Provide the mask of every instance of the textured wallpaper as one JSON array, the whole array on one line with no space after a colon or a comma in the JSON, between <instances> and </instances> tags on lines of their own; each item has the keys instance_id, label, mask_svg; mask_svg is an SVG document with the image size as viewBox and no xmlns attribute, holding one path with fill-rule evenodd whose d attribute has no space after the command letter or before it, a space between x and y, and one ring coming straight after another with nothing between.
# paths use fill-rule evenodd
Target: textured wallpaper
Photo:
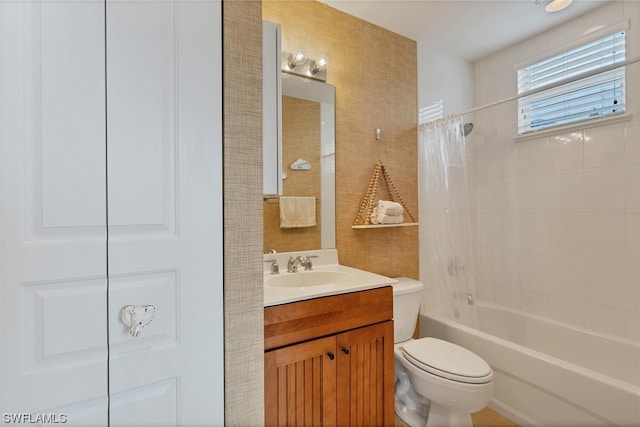
<instances>
[{"instance_id":1,"label":"textured wallpaper","mask_svg":"<svg viewBox=\"0 0 640 427\"><path fill-rule=\"evenodd\" d=\"M337 247L341 263L392 277L403 275L418 279L418 227L355 230L351 227L378 160L383 162L413 215L418 218L417 163L417 57L415 41L406 38L315 1L282 1L264 0L263 5L263 19L282 24L282 47L286 52L302 47L312 59L323 53L329 57L328 82L336 86L336 233ZM382 130L382 142L375 139L376 127Z\"/></svg>"},{"instance_id":2,"label":"textured wallpaper","mask_svg":"<svg viewBox=\"0 0 640 427\"><path fill-rule=\"evenodd\" d=\"M264 361L263 344L262 231L262 58L261 5L260 1L223 1L224 119L224 231L225 269L224 275L225 347L225 426L262 426L264 417L263 393Z\"/></svg>"}]
</instances>

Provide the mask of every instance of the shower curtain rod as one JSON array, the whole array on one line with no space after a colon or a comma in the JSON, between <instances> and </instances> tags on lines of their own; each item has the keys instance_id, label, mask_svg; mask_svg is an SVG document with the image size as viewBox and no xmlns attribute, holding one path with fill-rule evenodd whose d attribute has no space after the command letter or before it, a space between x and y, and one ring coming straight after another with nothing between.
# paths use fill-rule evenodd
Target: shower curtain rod
<instances>
[{"instance_id":1,"label":"shower curtain rod","mask_svg":"<svg viewBox=\"0 0 640 427\"><path fill-rule=\"evenodd\" d=\"M433 123L442 120L448 120L455 117L458 117L488 108L512 101L563 85L573 82L619 68L628 66L640 62L640 57L636 57L636 58L600 68L594 71L586 72L567 79L560 82L551 83L522 93L521 94L506 98L479 106L460 113L455 113L434 121L422 123L421 126L429 123Z\"/></svg>"}]
</instances>

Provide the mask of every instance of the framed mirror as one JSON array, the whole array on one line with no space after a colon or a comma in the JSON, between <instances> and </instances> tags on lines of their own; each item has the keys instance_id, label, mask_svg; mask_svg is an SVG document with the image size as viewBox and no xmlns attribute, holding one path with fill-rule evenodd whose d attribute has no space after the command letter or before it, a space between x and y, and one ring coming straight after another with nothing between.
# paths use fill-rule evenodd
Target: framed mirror
<instances>
[{"instance_id":1,"label":"framed mirror","mask_svg":"<svg viewBox=\"0 0 640 427\"><path fill-rule=\"evenodd\" d=\"M282 78L282 180L283 196L316 197L316 226L296 228L280 228L279 197L271 197L264 200L264 230L263 241L265 254L270 249L283 252L335 248L335 89L332 85L283 73Z\"/></svg>"}]
</instances>

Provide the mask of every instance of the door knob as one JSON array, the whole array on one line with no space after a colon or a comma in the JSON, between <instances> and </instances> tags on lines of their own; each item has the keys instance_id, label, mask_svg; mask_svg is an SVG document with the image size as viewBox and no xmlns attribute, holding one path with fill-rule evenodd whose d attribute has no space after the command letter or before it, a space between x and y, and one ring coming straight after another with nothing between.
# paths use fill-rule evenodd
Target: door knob
<instances>
[{"instance_id":1,"label":"door knob","mask_svg":"<svg viewBox=\"0 0 640 427\"><path fill-rule=\"evenodd\" d=\"M350 353L349 348L345 347L342 347L341 349L344 354L348 355Z\"/></svg>"},{"instance_id":2,"label":"door knob","mask_svg":"<svg viewBox=\"0 0 640 427\"><path fill-rule=\"evenodd\" d=\"M120 317L123 324L129 328L130 336L137 337L141 330L143 328L150 324L155 314L155 306L151 305L127 305L122 308Z\"/></svg>"},{"instance_id":3,"label":"door knob","mask_svg":"<svg viewBox=\"0 0 640 427\"><path fill-rule=\"evenodd\" d=\"M330 360L334 360L335 356L334 353L330 352L328 352L327 355L328 356Z\"/></svg>"}]
</instances>

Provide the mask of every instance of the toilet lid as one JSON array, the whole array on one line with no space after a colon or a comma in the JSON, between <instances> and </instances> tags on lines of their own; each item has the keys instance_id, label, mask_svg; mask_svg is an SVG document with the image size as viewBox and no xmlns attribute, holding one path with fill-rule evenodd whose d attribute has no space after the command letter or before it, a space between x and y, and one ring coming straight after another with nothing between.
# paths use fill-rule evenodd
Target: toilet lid
<instances>
[{"instance_id":1,"label":"toilet lid","mask_svg":"<svg viewBox=\"0 0 640 427\"><path fill-rule=\"evenodd\" d=\"M405 358L415 366L435 375L455 381L479 384L491 381L493 376L490 366L481 358L472 352L455 344L435 338L428 337L411 341L402 345Z\"/></svg>"}]
</instances>

